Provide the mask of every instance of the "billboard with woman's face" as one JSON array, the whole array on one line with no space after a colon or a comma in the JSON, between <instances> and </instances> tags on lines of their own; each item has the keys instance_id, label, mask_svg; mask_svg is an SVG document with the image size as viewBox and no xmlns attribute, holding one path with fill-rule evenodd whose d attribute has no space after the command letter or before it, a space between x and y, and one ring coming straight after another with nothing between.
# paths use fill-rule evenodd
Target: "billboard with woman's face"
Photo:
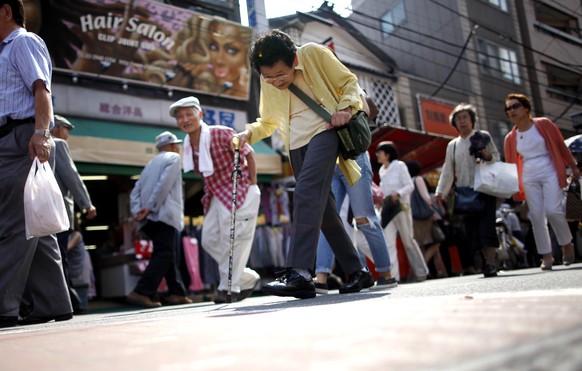
<instances>
[{"instance_id":1,"label":"billboard with woman's face","mask_svg":"<svg viewBox=\"0 0 582 371\"><path fill-rule=\"evenodd\" d=\"M89 73L118 78L124 80L135 80L158 86L173 87L244 100L248 100L250 72L248 54L251 41L252 29L224 19L200 14L184 9L148 0L25 0L27 11L39 6L43 18L28 27L30 31L37 31L46 42L53 59L54 67L81 73Z\"/></svg>"}]
</instances>

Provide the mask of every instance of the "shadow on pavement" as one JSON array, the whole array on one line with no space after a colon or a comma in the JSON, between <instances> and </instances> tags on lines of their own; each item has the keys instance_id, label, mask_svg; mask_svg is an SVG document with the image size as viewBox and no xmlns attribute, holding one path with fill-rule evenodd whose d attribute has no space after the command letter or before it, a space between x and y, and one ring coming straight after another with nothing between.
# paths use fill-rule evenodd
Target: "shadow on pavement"
<instances>
[{"instance_id":1,"label":"shadow on pavement","mask_svg":"<svg viewBox=\"0 0 582 371\"><path fill-rule=\"evenodd\" d=\"M238 306L232 306L228 304L222 305L218 310L232 310L232 312L211 314L210 317L222 317L258 314L294 308L304 308L308 307L346 303L349 302L366 300L390 295L389 291L377 291L373 292L364 292L349 294L339 294L319 295L315 298L311 299L302 299L288 298L288 300L282 301L279 299L270 303L266 303L258 305Z\"/></svg>"}]
</instances>

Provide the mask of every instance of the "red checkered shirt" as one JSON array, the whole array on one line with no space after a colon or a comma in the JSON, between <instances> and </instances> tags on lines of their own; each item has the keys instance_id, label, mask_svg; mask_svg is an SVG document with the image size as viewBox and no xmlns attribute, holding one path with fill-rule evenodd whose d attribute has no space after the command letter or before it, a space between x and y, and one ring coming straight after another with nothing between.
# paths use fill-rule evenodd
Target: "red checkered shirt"
<instances>
[{"instance_id":1,"label":"red checkered shirt","mask_svg":"<svg viewBox=\"0 0 582 371\"><path fill-rule=\"evenodd\" d=\"M204 177L204 194L202 201L205 214L208 210L213 196L217 197L222 204L226 206L229 210L232 208L232 175L234 168L234 154L231 148L232 138L237 132L233 129L226 126L209 126L211 136L210 151L210 155L212 159L214 168L214 173L208 177ZM238 179L237 194L237 209L241 207L245 200L250 184L250 180L246 157L249 153L253 151L252 147L248 143L240 150L240 163L241 175ZM199 155L195 151L193 156L196 173L199 173Z\"/></svg>"}]
</instances>

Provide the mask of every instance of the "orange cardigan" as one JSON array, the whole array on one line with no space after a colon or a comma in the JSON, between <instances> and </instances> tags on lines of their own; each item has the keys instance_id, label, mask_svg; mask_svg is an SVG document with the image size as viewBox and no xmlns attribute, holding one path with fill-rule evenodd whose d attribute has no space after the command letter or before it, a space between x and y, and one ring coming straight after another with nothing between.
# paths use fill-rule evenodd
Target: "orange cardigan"
<instances>
[{"instance_id":1,"label":"orange cardigan","mask_svg":"<svg viewBox=\"0 0 582 371\"><path fill-rule=\"evenodd\" d=\"M563 188L567 186L567 181L566 166L572 167L576 167L576 161L564 142L564 138L559 129L550 119L543 117L538 118L533 118L533 123L543 138L549 151L550 156L556 169L560 186ZM517 164L520 192L513 196L514 200L519 201L525 200L525 194L523 190L522 178L523 162L522 156L517 153L516 145L517 143L517 129L515 125L512 130L506 135L504 144L505 162Z\"/></svg>"}]
</instances>

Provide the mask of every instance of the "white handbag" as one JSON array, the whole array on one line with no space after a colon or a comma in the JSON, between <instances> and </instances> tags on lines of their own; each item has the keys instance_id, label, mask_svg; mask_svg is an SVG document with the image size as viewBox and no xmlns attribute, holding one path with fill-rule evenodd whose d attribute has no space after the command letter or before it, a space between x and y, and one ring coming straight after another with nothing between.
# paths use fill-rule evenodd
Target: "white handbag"
<instances>
[{"instance_id":1,"label":"white handbag","mask_svg":"<svg viewBox=\"0 0 582 371\"><path fill-rule=\"evenodd\" d=\"M475 167L474 190L490 195L501 198L508 198L520 191L519 190L519 185L517 168L516 164L501 162L495 162L490 164L486 162L482 162Z\"/></svg>"}]
</instances>

